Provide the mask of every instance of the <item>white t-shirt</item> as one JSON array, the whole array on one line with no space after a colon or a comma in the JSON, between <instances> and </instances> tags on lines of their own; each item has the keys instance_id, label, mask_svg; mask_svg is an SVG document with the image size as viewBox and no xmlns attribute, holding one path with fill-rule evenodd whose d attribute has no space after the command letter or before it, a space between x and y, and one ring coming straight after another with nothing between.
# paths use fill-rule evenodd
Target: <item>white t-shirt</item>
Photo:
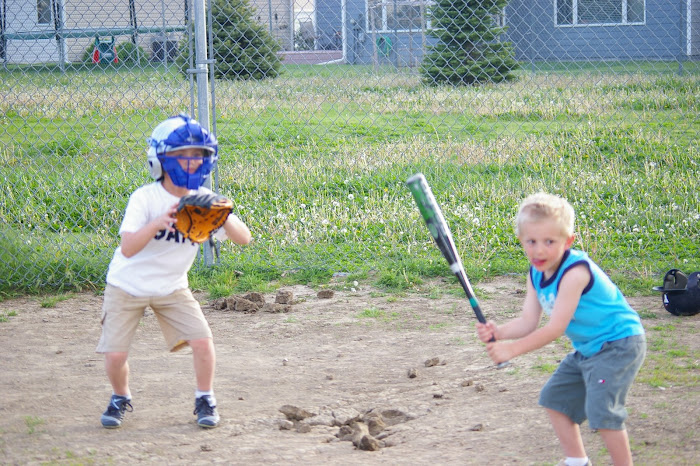
<instances>
[{"instance_id":1,"label":"white t-shirt","mask_svg":"<svg viewBox=\"0 0 700 466\"><path fill-rule=\"evenodd\" d=\"M131 295L140 297L155 296L164 296L189 286L187 274L196 257L199 245L184 238L178 231L170 232L161 229L146 245L141 251L129 258L123 256L120 246L116 249L108 270L106 280L108 284L118 287ZM119 232L135 232L167 211L171 206L179 201L179 197L173 195L166 191L159 181L141 187L131 194ZM228 237L222 227L213 235L222 241ZM202 187L193 192L199 193L212 192L208 188Z\"/></svg>"}]
</instances>

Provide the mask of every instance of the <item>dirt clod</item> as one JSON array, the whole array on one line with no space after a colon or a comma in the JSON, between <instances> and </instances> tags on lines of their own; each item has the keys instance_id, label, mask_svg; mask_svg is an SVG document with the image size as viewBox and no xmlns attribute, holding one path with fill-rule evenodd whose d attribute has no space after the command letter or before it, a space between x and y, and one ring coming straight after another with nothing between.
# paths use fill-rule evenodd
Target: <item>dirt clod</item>
<instances>
[{"instance_id":1,"label":"dirt clod","mask_svg":"<svg viewBox=\"0 0 700 466\"><path fill-rule=\"evenodd\" d=\"M298 421L306 419L306 418L315 416L315 414L308 411L302 408L297 407L292 405L285 405L278 409L280 412L284 414L287 419L294 421Z\"/></svg>"},{"instance_id":2,"label":"dirt clod","mask_svg":"<svg viewBox=\"0 0 700 466\"><path fill-rule=\"evenodd\" d=\"M328 289L324 289L319 291L318 290L317 297L320 299L329 299L333 298L335 294L334 290Z\"/></svg>"},{"instance_id":3,"label":"dirt clod","mask_svg":"<svg viewBox=\"0 0 700 466\"><path fill-rule=\"evenodd\" d=\"M275 299L275 303L278 304L293 304L294 299L294 295L292 291L288 290L279 290L276 295Z\"/></svg>"}]
</instances>

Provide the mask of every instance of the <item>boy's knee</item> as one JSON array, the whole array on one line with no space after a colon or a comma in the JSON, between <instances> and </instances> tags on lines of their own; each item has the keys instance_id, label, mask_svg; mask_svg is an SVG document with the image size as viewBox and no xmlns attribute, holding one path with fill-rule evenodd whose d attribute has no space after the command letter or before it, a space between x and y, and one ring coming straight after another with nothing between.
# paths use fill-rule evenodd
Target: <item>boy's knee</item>
<instances>
[{"instance_id":1,"label":"boy's knee","mask_svg":"<svg viewBox=\"0 0 700 466\"><path fill-rule=\"evenodd\" d=\"M212 338L201 338L199 339L195 339L187 341L189 345L193 351L213 351L214 346Z\"/></svg>"},{"instance_id":2,"label":"boy's knee","mask_svg":"<svg viewBox=\"0 0 700 466\"><path fill-rule=\"evenodd\" d=\"M105 361L112 364L121 364L125 363L128 357L128 352L104 352Z\"/></svg>"}]
</instances>

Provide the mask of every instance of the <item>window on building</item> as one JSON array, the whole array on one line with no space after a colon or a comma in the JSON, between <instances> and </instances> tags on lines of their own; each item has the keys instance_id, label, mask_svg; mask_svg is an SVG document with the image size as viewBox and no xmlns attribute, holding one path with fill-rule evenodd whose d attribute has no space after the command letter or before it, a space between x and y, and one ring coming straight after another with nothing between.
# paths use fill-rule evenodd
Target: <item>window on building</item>
<instances>
[{"instance_id":1,"label":"window on building","mask_svg":"<svg viewBox=\"0 0 700 466\"><path fill-rule=\"evenodd\" d=\"M368 0L368 7L369 29L376 31L400 31L421 30L424 26L424 19L429 5L432 4L432 0Z\"/></svg>"},{"instance_id":2,"label":"window on building","mask_svg":"<svg viewBox=\"0 0 700 466\"><path fill-rule=\"evenodd\" d=\"M51 23L51 0L37 0L37 18L38 24L46 25Z\"/></svg>"},{"instance_id":3,"label":"window on building","mask_svg":"<svg viewBox=\"0 0 700 466\"><path fill-rule=\"evenodd\" d=\"M556 24L560 26L586 25L597 24L636 24L643 23L645 19L645 0L556 0Z\"/></svg>"}]
</instances>

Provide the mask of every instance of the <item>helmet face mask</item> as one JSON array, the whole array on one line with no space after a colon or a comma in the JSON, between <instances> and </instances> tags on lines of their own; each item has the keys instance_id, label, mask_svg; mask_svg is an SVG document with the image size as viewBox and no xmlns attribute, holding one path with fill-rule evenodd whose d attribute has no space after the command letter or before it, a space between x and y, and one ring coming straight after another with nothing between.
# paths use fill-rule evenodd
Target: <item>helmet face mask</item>
<instances>
[{"instance_id":1,"label":"helmet face mask","mask_svg":"<svg viewBox=\"0 0 700 466\"><path fill-rule=\"evenodd\" d=\"M149 147L147 153L150 174L158 181L167 173L175 185L189 189L198 189L206 182L218 158L218 144L215 137L206 130L195 120L184 114L180 114L161 123L155 128L152 135L148 140ZM191 148L200 149L206 154L204 157L166 156L170 152L180 151ZM187 162L185 166L195 159L203 162L192 174L181 165L180 161Z\"/></svg>"},{"instance_id":2,"label":"helmet face mask","mask_svg":"<svg viewBox=\"0 0 700 466\"><path fill-rule=\"evenodd\" d=\"M210 155L203 157L193 157L171 156L167 155L158 157L161 166L176 186L183 187L190 189L197 189L204 184L213 166L213 157ZM190 163L195 163L199 164L198 168L192 172L182 166L188 167Z\"/></svg>"},{"instance_id":3,"label":"helmet face mask","mask_svg":"<svg viewBox=\"0 0 700 466\"><path fill-rule=\"evenodd\" d=\"M662 301L665 309L672 314L678 316L691 316L700 313L700 272L694 272L687 276L678 269L671 269L665 274L663 286L653 287L653 290L662 292Z\"/></svg>"}]
</instances>

